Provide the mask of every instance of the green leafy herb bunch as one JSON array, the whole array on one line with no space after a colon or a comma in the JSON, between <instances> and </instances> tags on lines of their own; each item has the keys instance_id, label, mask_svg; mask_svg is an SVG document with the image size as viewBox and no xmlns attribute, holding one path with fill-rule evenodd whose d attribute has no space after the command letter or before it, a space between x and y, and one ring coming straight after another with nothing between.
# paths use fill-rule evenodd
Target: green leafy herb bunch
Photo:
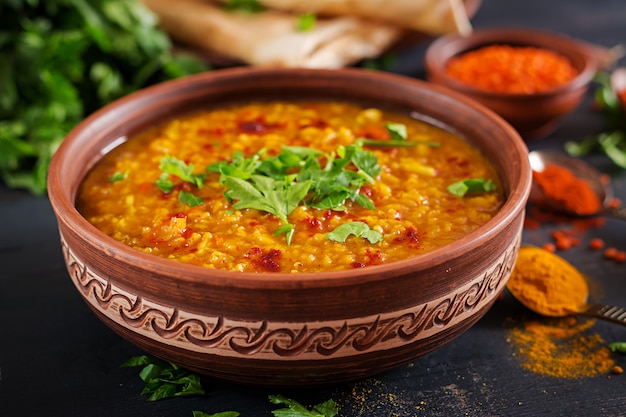
<instances>
[{"instance_id":1,"label":"green leafy herb bunch","mask_svg":"<svg viewBox=\"0 0 626 417\"><path fill-rule=\"evenodd\" d=\"M67 133L87 115L111 101L150 84L204 70L206 66L194 57L173 54L169 37L159 29L154 15L137 0L3 0L0 5L0 177L7 186L27 189L36 194L45 194L47 171L50 159Z\"/></svg>"}]
</instances>

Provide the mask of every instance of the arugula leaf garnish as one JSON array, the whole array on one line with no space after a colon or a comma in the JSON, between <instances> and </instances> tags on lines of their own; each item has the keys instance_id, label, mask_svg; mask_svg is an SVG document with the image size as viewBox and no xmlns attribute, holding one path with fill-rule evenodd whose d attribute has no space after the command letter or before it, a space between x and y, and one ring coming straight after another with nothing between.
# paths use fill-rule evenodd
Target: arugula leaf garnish
<instances>
[{"instance_id":1,"label":"arugula leaf garnish","mask_svg":"<svg viewBox=\"0 0 626 417\"><path fill-rule=\"evenodd\" d=\"M337 227L331 232L326 234L326 237L330 240L338 242L345 242L347 238L351 235L358 237L362 237L368 240L372 245L383 240L383 235L377 231L370 228L366 223L355 221L353 222L343 224Z\"/></svg>"},{"instance_id":2,"label":"arugula leaf garnish","mask_svg":"<svg viewBox=\"0 0 626 417\"><path fill-rule=\"evenodd\" d=\"M274 404L279 404L286 405L286 408L272 410L272 414L276 417L334 417L338 415L338 409L336 404L333 400L329 400L314 406L309 410L299 402L281 395L270 395L269 398L270 402Z\"/></svg>"},{"instance_id":3,"label":"arugula leaf garnish","mask_svg":"<svg viewBox=\"0 0 626 417\"><path fill-rule=\"evenodd\" d=\"M496 191L496 187L494 182L490 179L480 178L471 178L469 179L465 179L451 184L447 187L447 191L456 196L462 197L469 193L476 193L489 192Z\"/></svg>"},{"instance_id":4,"label":"arugula leaf garnish","mask_svg":"<svg viewBox=\"0 0 626 417\"><path fill-rule=\"evenodd\" d=\"M163 399L183 396L202 395L204 392L199 376L192 373L172 363L165 363L156 361L144 355L131 358L120 366L123 367L143 367L138 375L146 384L140 395L149 394L148 401L155 401Z\"/></svg>"}]
</instances>

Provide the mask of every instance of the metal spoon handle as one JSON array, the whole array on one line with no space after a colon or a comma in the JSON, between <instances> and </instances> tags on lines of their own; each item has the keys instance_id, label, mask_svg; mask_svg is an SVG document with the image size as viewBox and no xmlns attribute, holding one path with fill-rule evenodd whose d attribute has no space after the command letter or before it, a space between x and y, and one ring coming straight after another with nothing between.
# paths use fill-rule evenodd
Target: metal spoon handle
<instances>
[{"instance_id":1,"label":"metal spoon handle","mask_svg":"<svg viewBox=\"0 0 626 417\"><path fill-rule=\"evenodd\" d=\"M599 319L607 320L608 321L626 326L626 309L620 307L608 305L594 304L589 304L584 312L581 313L582 315Z\"/></svg>"},{"instance_id":2,"label":"metal spoon handle","mask_svg":"<svg viewBox=\"0 0 626 417\"><path fill-rule=\"evenodd\" d=\"M624 220L626 220L626 205L625 207L611 208L606 208L602 211L604 215Z\"/></svg>"}]
</instances>

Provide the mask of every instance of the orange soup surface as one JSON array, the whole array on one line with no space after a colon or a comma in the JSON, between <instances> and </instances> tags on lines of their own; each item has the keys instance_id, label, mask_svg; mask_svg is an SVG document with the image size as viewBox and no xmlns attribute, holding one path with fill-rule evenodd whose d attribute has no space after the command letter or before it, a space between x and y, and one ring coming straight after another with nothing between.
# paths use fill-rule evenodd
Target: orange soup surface
<instances>
[{"instance_id":1,"label":"orange soup surface","mask_svg":"<svg viewBox=\"0 0 626 417\"><path fill-rule=\"evenodd\" d=\"M138 250L175 261L230 271L301 273L361 268L409 258L454 242L482 226L497 213L504 201L502 188L495 169L478 150L459 137L440 128L403 115L337 102L312 102L308 103L264 102L213 109L176 118L128 140L104 156L84 179L77 197L77 208L89 221L106 234ZM466 194L456 192L460 184L470 184Z\"/></svg>"},{"instance_id":2,"label":"orange soup surface","mask_svg":"<svg viewBox=\"0 0 626 417\"><path fill-rule=\"evenodd\" d=\"M529 94L547 91L558 87L572 80L578 73L567 58L555 52L545 49L534 47L520 47L505 45L490 45L463 54L450 60L446 68L448 75L465 84L488 91L504 93Z\"/></svg>"}]
</instances>

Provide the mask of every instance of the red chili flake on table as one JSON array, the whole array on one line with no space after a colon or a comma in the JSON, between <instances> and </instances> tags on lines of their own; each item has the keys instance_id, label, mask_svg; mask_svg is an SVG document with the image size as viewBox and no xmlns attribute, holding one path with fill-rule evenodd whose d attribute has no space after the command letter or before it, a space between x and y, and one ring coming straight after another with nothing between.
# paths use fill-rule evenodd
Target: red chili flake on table
<instances>
[{"instance_id":1,"label":"red chili flake on table","mask_svg":"<svg viewBox=\"0 0 626 417\"><path fill-rule=\"evenodd\" d=\"M446 69L448 75L465 84L485 90L496 92L522 94L530 94L550 90L569 82L577 75L577 71L567 58L555 52L545 49L534 47L518 47L507 45L490 45L463 54L450 60Z\"/></svg>"},{"instance_id":2,"label":"red chili flake on table","mask_svg":"<svg viewBox=\"0 0 626 417\"><path fill-rule=\"evenodd\" d=\"M602 239L598 238L594 238L590 240L590 244L589 245L591 249L595 250L599 250L603 248L604 246L604 242Z\"/></svg>"},{"instance_id":3,"label":"red chili flake on table","mask_svg":"<svg viewBox=\"0 0 626 417\"><path fill-rule=\"evenodd\" d=\"M604 257L607 259L615 259L618 253L618 251L616 248L612 247L609 247L605 249L604 253Z\"/></svg>"}]
</instances>

